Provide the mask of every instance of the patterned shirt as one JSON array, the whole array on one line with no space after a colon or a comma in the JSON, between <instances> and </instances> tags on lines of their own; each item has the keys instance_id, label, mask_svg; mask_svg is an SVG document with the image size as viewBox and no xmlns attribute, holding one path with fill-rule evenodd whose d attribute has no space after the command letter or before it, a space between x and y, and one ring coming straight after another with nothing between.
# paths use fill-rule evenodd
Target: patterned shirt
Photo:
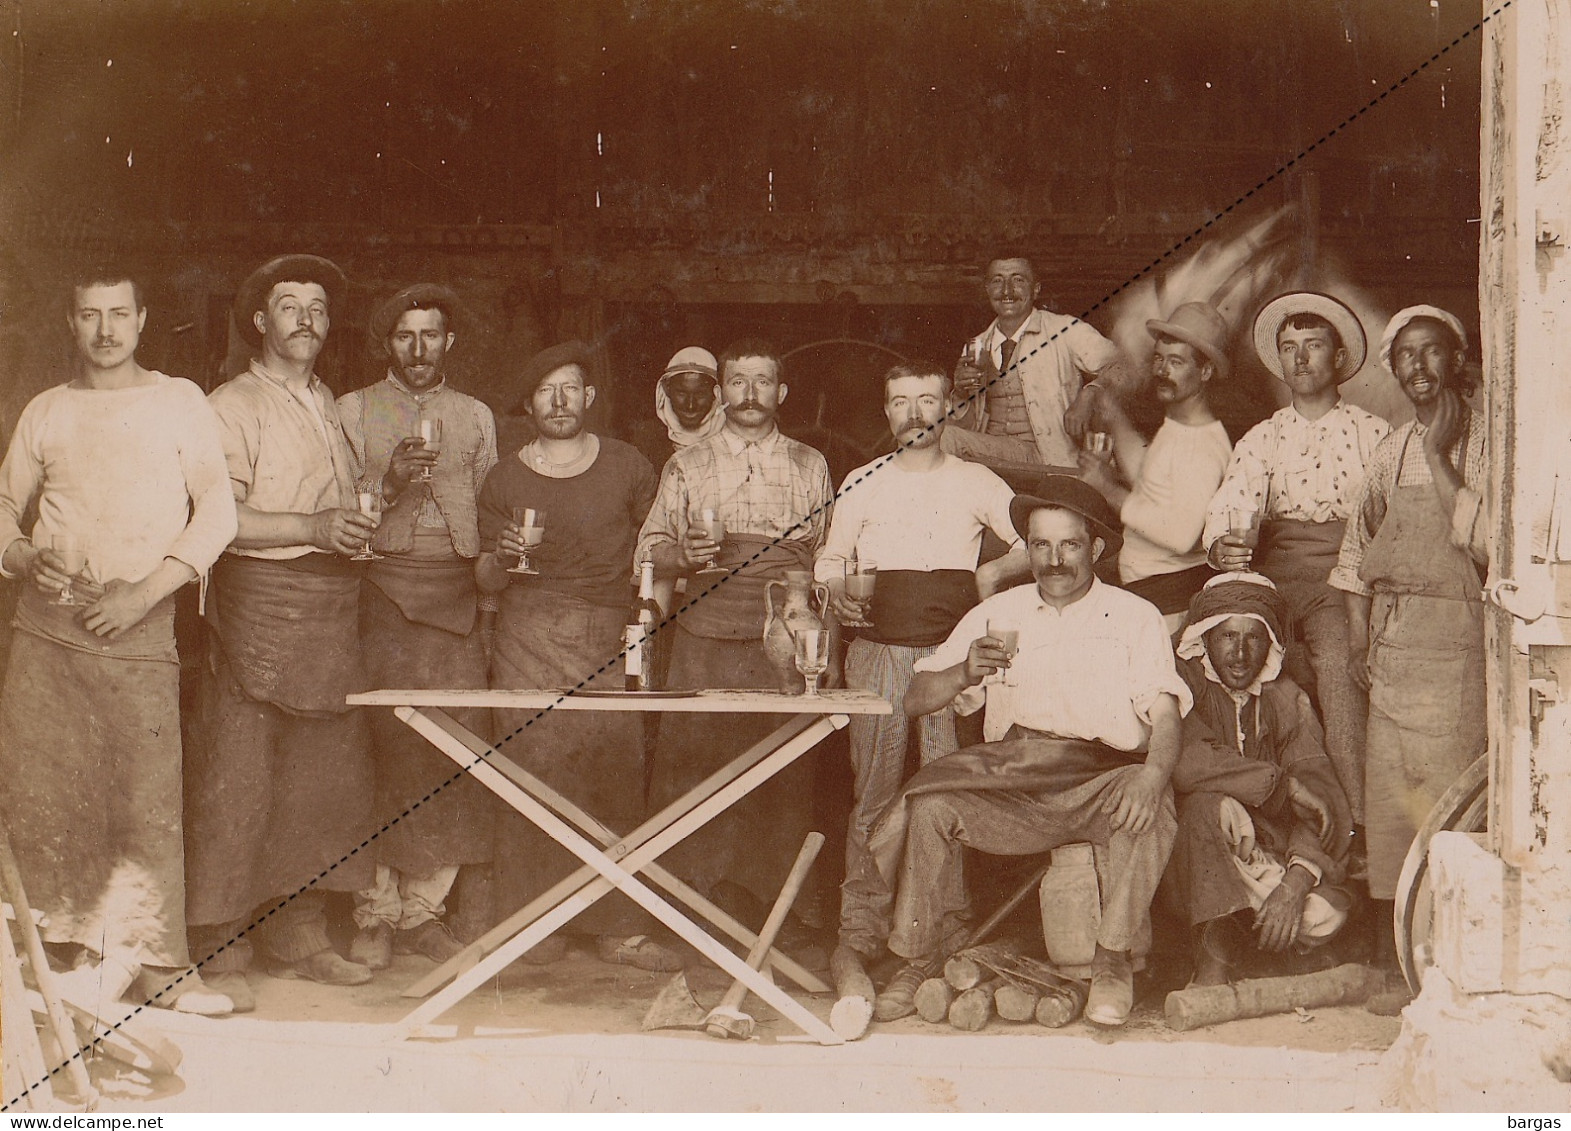
<instances>
[{"instance_id":1,"label":"patterned shirt","mask_svg":"<svg viewBox=\"0 0 1571 1131\"><path fill-rule=\"evenodd\" d=\"M1383 507L1371 503L1387 504L1396 487L1432 486L1434 477L1422 448L1427 427L1415 420L1398 427L1377 448L1367 468L1365 488L1354 520L1348 522L1337 565L1328 578L1331 587L1367 597L1373 590L1359 578L1359 570L1379 526ZM1481 492L1487 472L1485 453L1486 426L1480 414L1469 411L1464 432L1447 454L1463 480L1452 519L1452 542L1481 559L1487 552L1485 523L1481 522Z\"/></svg>"},{"instance_id":2,"label":"patterned shirt","mask_svg":"<svg viewBox=\"0 0 1571 1131\"><path fill-rule=\"evenodd\" d=\"M826 461L818 451L785 436L776 429L759 441L746 441L727 428L710 438L675 453L665 466L656 500L642 527L635 552L635 562L648 558L656 547L677 541L689 525L689 515L694 508L716 508L728 534L748 534L784 541L805 543L815 551L824 539L833 492Z\"/></svg>"},{"instance_id":3,"label":"patterned shirt","mask_svg":"<svg viewBox=\"0 0 1571 1131\"><path fill-rule=\"evenodd\" d=\"M1366 467L1379 443L1391 429L1387 421L1340 400L1334 408L1312 421L1290 404L1246 433L1235 447L1224 480L1209 505L1201 544L1207 548L1228 531L1228 512L1231 507L1258 511L1264 519L1285 519L1319 523L1348 520L1362 493Z\"/></svg>"}]
</instances>

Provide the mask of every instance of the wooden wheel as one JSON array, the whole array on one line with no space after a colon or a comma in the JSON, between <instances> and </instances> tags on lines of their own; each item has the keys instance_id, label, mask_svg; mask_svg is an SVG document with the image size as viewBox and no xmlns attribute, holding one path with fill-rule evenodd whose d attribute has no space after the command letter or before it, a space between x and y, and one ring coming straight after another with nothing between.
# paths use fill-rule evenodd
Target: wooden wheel
<instances>
[{"instance_id":1,"label":"wooden wheel","mask_svg":"<svg viewBox=\"0 0 1571 1131\"><path fill-rule=\"evenodd\" d=\"M1396 889L1393 925L1398 962L1405 980L1413 993L1419 992L1419 972L1414 950L1415 915L1421 895L1427 892L1428 847L1434 834L1441 831L1479 832L1487 827L1488 754L1479 757L1440 797L1417 832L1405 858Z\"/></svg>"}]
</instances>

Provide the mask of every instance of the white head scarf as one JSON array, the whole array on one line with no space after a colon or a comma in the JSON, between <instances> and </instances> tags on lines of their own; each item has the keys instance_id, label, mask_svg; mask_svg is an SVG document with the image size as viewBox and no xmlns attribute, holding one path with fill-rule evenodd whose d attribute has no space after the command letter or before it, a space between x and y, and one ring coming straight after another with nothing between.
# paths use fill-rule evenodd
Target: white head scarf
<instances>
[{"instance_id":1,"label":"white head scarf","mask_svg":"<svg viewBox=\"0 0 1571 1131\"><path fill-rule=\"evenodd\" d=\"M1212 628L1235 616L1255 619L1265 626L1271 641L1266 660L1255 680L1246 691L1251 695L1259 695L1263 685L1276 679L1281 672L1285 649L1276 629L1268 617L1245 607L1228 607L1186 623L1176 650L1178 657L1186 659L1201 659L1207 679L1225 686L1212 665L1204 644L1204 635ZM1225 585L1238 584L1256 585L1269 589L1274 598L1277 592L1275 584L1261 574L1248 571L1234 571L1220 574L1207 582L1192 604L1192 610L1205 608L1212 603L1205 598L1206 592Z\"/></svg>"},{"instance_id":2,"label":"white head scarf","mask_svg":"<svg viewBox=\"0 0 1571 1131\"><path fill-rule=\"evenodd\" d=\"M683 425L671 406L665 380L673 376L685 373L694 373L716 378L717 364L713 354L700 347L685 347L672 357L656 386L655 395L656 416L667 425L669 438L678 450L702 441L718 433L724 427L725 417L720 390L717 382L713 391L714 399L709 411L696 429L689 430Z\"/></svg>"}]
</instances>

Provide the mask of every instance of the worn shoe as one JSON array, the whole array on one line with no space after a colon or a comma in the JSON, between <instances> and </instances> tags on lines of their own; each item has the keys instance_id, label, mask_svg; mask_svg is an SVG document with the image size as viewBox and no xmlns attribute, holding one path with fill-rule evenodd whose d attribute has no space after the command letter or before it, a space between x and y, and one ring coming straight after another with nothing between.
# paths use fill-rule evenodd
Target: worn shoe
<instances>
[{"instance_id":1,"label":"worn shoe","mask_svg":"<svg viewBox=\"0 0 1571 1131\"><path fill-rule=\"evenodd\" d=\"M684 963L680 955L647 935L639 934L624 938L616 935L599 935L596 942L597 954L603 962L627 965L654 972L675 972L684 968Z\"/></svg>"},{"instance_id":2,"label":"worn shoe","mask_svg":"<svg viewBox=\"0 0 1571 1131\"><path fill-rule=\"evenodd\" d=\"M144 967L131 989L135 998L157 1008L170 1009L183 1013L206 1016L224 1016L234 1012L234 1003L227 995L208 986L193 968Z\"/></svg>"},{"instance_id":3,"label":"worn shoe","mask_svg":"<svg viewBox=\"0 0 1571 1131\"><path fill-rule=\"evenodd\" d=\"M350 946L350 961L374 971L384 969L391 965L394 937L394 929L390 924L378 921L367 927L360 928Z\"/></svg>"},{"instance_id":4,"label":"worn shoe","mask_svg":"<svg viewBox=\"0 0 1571 1131\"><path fill-rule=\"evenodd\" d=\"M1099 946L1097 950L1084 1015L1087 1021L1103 1027L1118 1027L1126 1022L1133 1006L1133 971L1127 953L1105 951Z\"/></svg>"},{"instance_id":5,"label":"worn shoe","mask_svg":"<svg viewBox=\"0 0 1571 1131\"><path fill-rule=\"evenodd\" d=\"M364 984L372 980L373 972L367 965L357 962L347 961L329 947L296 962L281 965L276 972L279 977L290 978L302 978L326 985L351 986Z\"/></svg>"},{"instance_id":6,"label":"worn shoe","mask_svg":"<svg viewBox=\"0 0 1571 1131\"><path fill-rule=\"evenodd\" d=\"M911 1015L915 1012L914 994L928 975L927 967L913 963L908 963L898 971L876 998L873 1017L880 1022L888 1022Z\"/></svg>"},{"instance_id":7,"label":"worn shoe","mask_svg":"<svg viewBox=\"0 0 1571 1131\"><path fill-rule=\"evenodd\" d=\"M444 963L462 953L466 948L440 920L433 919L406 930L397 930L393 935L393 951L398 954L419 954L439 964Z\"/></svg>"},{"instance_id":8,"label":"worn shoe","mask_svg":"<svg viewBox=\"0 0 1571 1131\"><path fill-rule=\"evenodd\" d=\"M247 977L243 972L232 971L208 975L204 982L210 990L227 998L231 1003L233 1013L248 1013L254 1011L256 1007L255 995L249 984Z\"/></svg>"}]
</instances>

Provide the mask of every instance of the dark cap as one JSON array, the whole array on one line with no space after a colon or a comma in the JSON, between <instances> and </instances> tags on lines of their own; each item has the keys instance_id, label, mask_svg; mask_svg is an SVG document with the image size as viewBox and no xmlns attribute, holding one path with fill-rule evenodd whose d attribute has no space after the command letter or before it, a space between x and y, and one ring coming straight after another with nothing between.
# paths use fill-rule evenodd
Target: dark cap
<instances>
[{"instance_id":1,"label":"dark cap","mask_svg":"<svg viewBox=\"0 0 1571 1131\"><path fill-rule=\"evenodd\" d=\"M1044 508L1058 508L1072 511L1086 519L1094 536L1104 539L1107 554L1115 553L1123 543L1119 519L1100 492L1079 477L1062 474L1047 474L1038 481L1035 494L1017 494L1010 504L1010 520L1022 539L1029 539L1029 518L1034 511Z\"/></svg>"},{"instance_id":2,"label":"dark cap","mask_svg":"<svg viewBox=\"0 0 1571 1131\"><path fill-rule=\"evenodd\" d=\"M517 400L509 411L509 415L520 415L528 412L533 394L543 380L558 369L574 364L581 369L587 385L591 374L591 348L581 340L572 340L542 350L531 357L517 378Z\"/></svg>"},{"instance_id":3,"label":"dark cap","mask_svg":"<svg viewBox=\"0 0 1571 1131\"><path fill-rule=\"evenodd\" d=\"M244 339L253 345L260 345L263 337L254 324L254 314L265 309L267 300L273 288L280 282L307 282L319 284L326 293L330 315L337 313L347 287L346 275L335 263L323 257L307 254L289 254L269 260L253 272L240 286L233 307L234 319L238 330Z\"/></svg>"},{"instance_id":4,"label":"dark cap","mask_svg":"<svg viewBox=\"0 0 1571 1131\"><path fill-rule=\"evenodd\" d=\"M466 313L456 293L445 285L421 282L403 288L381 304L371 316L367 329L368 336L379 345L392 331L403 314L411 310L436 309L443 311L447 331L454 331Z\"/></svg>"}]
</instances>

